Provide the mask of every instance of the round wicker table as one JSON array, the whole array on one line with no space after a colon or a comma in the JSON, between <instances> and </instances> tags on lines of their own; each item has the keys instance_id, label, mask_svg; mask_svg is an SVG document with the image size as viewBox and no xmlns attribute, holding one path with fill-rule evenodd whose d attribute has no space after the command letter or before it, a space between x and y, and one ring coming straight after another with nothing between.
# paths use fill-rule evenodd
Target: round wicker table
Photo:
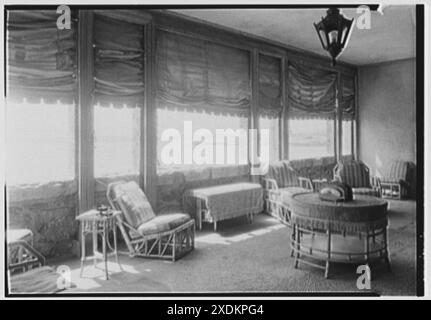
<instances>
[{"instance_id":1,"label":"round wicker table","mask_svg":"<svg viewBox=\"0 0 431 320\"><path fill-rule=\"evenodd\" d=\"M367 196L355 196L353 201L345 202L337 202L324 201L320 199L318 193L302 193L293 196L291 203L291 216L293 229L291 242L292 254L294 258L294 267L298 268L300 262L325 270L325 278L329 278L329 265L334 262L342 263L365 264L369 267L371 263L379 260L385 262L390 269L387 234L388 219L387 210L387 202L379 198ZM325 262L324 266L317 262Z\"/></svg>"}]
</instances>

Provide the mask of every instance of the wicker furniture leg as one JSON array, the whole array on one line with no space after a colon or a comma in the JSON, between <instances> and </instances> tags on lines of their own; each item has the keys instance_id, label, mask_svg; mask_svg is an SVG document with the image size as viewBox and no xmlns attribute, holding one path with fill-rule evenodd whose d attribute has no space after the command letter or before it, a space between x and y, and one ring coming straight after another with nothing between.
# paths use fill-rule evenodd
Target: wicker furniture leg
<instances>
[{"instance_id":1,"label":"wicker furniture leg","mask_svg":"<svg viewBox=\"0 0 431 320\"><path fill-rule=\"evenodd\" d=\"M295 261L294 265L295 269L299 267L300 251L300 232L297 225L295 226L296 230L295 232L297 244L295 259Z\"/></svg>"},{"instance_id":2,"label":"wicker furniture leg","mask_svg":"<svg viewBox=\"0 0 431 320\"><path fill-rule=\"evenodd\" d=\"M291 239L292 243L294 242L295 238L295 226L293 226L292 230ZM290 256L293 257L294 257L294 253L293 246L291 246L291 252Z\"/></svg>"},{"instance_id":3,"label":"wicker furniture leg","mask_svg":"<svg viewBox=\"0 0 431 320\"><path fill-rule=\"evenodd\" d=\"M371 281L372 279L371 274L370 261L370 253L369 255L370 249L369 240L370 236L368 231L367 230L365 237L365 258L366 262L367 270L369 270L369 280Z\"/></svg>"},{"instance_id":4,"label":"wicker furniture leg","mask_svg":"<svg viewBox=\"0 0 431 320\"><path fill-rule=\"evenodd\" d=\"M252 224L254 220L254 214L253 213L249 213L247 216L249 220L249 223Z\"/></svg>"},{"instance_id":5,"label":"wicker furniture leg","mask_svg":"<svg viewBox=\"0 0 431 320\"><path fill-rule=\"evenodd\" d=\"M202 212L201 199L197 198L196 199L196 207L197 221L199 230L203 229L202 228Z\"/></svg>"},{"instance_id":6,"label":"wicker furniture leg","mask_svg":"<svg viewBox=\"0 0 431 320\"><path fill-rule=\"evenodd\" d=\"M107 252L107 240L108 242L107 235L107 228L106 224L103 224L102 235L102 247L104 263L105 271L105 280L109 280L108 270L108 266L107 261L108 261Z\"/></svg>"},{"instance_id":7,"label":"wicker furniture leg","mask_svg":"<svg viewBox=\"0 0 431 320\"><path fill-rule=\"evenodd\" d=\"M329 277L330 260L331 256L331 232L329 228L327 231L327 259L325 265L325 275L324 275L327 280Z\"/></svg>"},{"instance_id":8,"label":"wicker furniture leg","mask_svg":"<svg viewBox=\"0 0 431 320\"><path fill-rule=\"evenodd\" d=\"M82 277L84 264L86 254L85 249L85 234L84 227L85 226L81 225L81 258L80 273L80 277Z\"/></svg>"},{"instance_id":9,"label":"wicker furniture leg","mask_svg":"<svg viewBox=\"0 0 431 320\"><path fill-rule=\"evenodd\" d=\"M400 200L401 200L402 196L402 189L401 184L397 184L398 190L398 195L397 199Z\"/></svg>"},{"instance_id":10,"label":"wicker furniture leg","mask_svg":"<svg viewBox=\"0 0 431 320\"><path fill-rule=\"evenodd\" d=\"M115 222L112 228L113 228L113 232L114 240L113 238L114 244L114 250L116 262L122 272L123 270L122 265L120 264L118 255L117 240L117 227Z\"/></svg>"},{"instance_id":11,"label":"wicker furniture leg","mask_svg":"<svg viewBox=\"0 0 431 320\"><path fill-rule=\"evenodd\" d=\"M93 221L92 233L93 247L93 263L94 267L96 267L97 261L96 254L98 250L97 230L98 226L96 221Z\"/></svg>"},{"instance_id":12,"label":"wicker furniture leg","mask_svg":"<svg viewBox=\"0 0 431 320\"><path fill-rule=\"evenodd\" d=\"M385 262L387 266L388 271L392 271L390 261L389 255L388 246L387 228L386 228L383 233L383 237L384 247L385 248L384 252L385 258L384 256Z\"/></svg>"}]
</instances>

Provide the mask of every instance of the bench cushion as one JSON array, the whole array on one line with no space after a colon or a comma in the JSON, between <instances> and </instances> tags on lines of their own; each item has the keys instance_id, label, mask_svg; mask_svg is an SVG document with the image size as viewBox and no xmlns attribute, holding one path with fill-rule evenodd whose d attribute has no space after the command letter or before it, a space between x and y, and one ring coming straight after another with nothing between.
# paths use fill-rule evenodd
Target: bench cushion
<instances>
[{"instance_id":1,"label":"bench cushion","mask_svg":"<svg viewBox=\"0 0 431 320\"><path fill-rule=\"evenodd\" d=\"M178 227L191 220L191 218L188 214L182 213L170 213L168 214L164 214L158 215L153 219L141 224L137 229L140 235L144 236L164 232L172 230Z\"/></svg>"}]
</instances>

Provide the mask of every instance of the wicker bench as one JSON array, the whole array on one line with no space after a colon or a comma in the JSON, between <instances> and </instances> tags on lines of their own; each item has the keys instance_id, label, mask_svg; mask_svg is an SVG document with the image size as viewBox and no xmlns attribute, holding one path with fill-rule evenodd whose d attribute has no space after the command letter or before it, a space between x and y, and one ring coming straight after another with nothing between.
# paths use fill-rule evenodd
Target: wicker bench
<instances>
[{"instance_id":1,"label":"wicker bench","mask_svg":"<svg viewBox=\"0 0 431 320\"><path fill-rule=\"evenodd\" d=\"M196 221L200 230L202 227L202 221L209 222L214 224L214 231L217 231L217 222L222 220L229 219L241 216L247 216L250 223L253 221L253 215L261 212L263 208L263 193L261 184L244 182L245 183L239 183L227 184L203 188L191 189L185 192L184 197L184 203L188 199L193 198L196 202Z\"/></svg>"}]
</instances>

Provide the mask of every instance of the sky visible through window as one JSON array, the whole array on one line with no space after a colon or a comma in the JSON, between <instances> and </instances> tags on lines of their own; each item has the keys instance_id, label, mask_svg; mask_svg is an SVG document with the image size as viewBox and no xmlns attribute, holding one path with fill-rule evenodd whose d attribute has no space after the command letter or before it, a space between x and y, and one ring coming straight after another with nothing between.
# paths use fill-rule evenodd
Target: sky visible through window
<instances>
[{"instance_id":1,"label":"sky visible through window","mask_svg":"<svg viewBox=\"0 0 431 320\"><path fill-rule=\"evenodd\" d=\"M94 109L94 171L95 177L112 177L126 175L139 175L140 151L140 108L130 108L126 107L120 108L100 106L98 104Z\"/></svg>"},{"instance_id":2,"label":"sky visible through window","mask_svg":"<svg viewBox=\"0 0 431 320\"><path fill-rule=\"evenodd\" d=\"M269 130L269 160L271 163L280 160L279 148L280 144L279 133L279 124L280 118L275 118L259 117L259 129L265 129ZM265 141L262 142L264 143L263 147L265 147Z\"/></svg>"},{"instance_id":3,"label":"sky visible through window","mask_svg":"<svg viewBox=\"0 0 431 320\"><path fill-rule=\"evenodd\" d=\"M342 123L343 127L342 128L342 151L343 155L352 155L352 128L353 121L343 120Z\"/></svg>"},{"instance_id":4,"label":"sky visible through window","mask_svg":"<svg viewBox=\"0 0 431 320\"><path fill-rule=\"evenodd\" d=\"M248 118L230 115L224 115L171 110L165 109L158 109L157 116L157 144L158 166L159 170L168 169L183 168L195 166L197 164L187 165L183 161L178 165L166 165L161 158L162 150L169 142L162 141L162 134L164 130L169 129L177 130L181 134L182 142L182 146L181 150L183 151L184 144L189 143L195 147L200 144L206 145L214 150L217 148L216 139L214 139L212 144L204 139L200 141L191 141L184 133L184 125L185 121L190 121L192 125L192 132L202 129L207 129L216 137L216 129L230 129L235 130L240 128L244 129L248 129ZM236 151L235 158L235 163L238 164L240 159L248 159L248 143L242 144L238 138L230 142L226 139L224 144L225 156L227 160L227 151L229 146L234 147ZM213 153L214 158L213 162L215 163L215 152ZM184 153L182 157L184 161Z\"/></svg>"},{"instance_id":5,"label":"sky visible through window","mask_svg":"<svg viewBox=\"0 0 431 320\"><path fill-rule=\"evenodd\" d=\"M288 124L289 128L289 159L304 159L334 156L334 120L309 119L303 120L294 120L290 119Z\"/></svg>"},{"instance_id":6,"label":"sky visible through window","mask_svg":"<svg viewBox=\"0 0 431 320\"><path fill-rule=\"evenodd\" d=\"M62 181L73 180L75 175L75 105L53 104L16 103L8 102L6 112L7 121L6 144L7 153L6 160L6 178L9 185L44 183L52 181Z\"/></svg>"}]
</instances>

